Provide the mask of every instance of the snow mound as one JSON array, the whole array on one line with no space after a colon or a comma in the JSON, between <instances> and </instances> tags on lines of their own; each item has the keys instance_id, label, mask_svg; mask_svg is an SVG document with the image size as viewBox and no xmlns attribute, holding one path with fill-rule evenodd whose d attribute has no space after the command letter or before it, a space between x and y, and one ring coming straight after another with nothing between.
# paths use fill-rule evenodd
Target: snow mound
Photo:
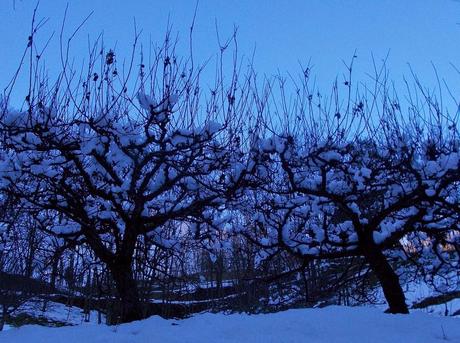
<instances>
[{"instance_id":1,"label":"snow mound","mask_svg":"<svg viewBox=\"0 0 460 343\"><path fill-rule=\"evenodd\" d=\"M166 320L156 316L142 321L110 327L103 325L87 325L57 328L50 328L35 326L27 326L0 333L0 342L18 343L23 342L71 343L82 342L110 342L114 343L137 342L189 343L228 342L246 342L281 343L285 342L334 343L342 342L355 343L379 343L402 342L408 343L453 342L460 342L460 320L452 317L438 317L419 312L408 315L386 315L376 308L360 307L351 308L347 307L332 306L321 309L306 309L292 310L271 314L254 315L238 314L227 315L221 314L200 314L186 320Z\"/></svg>"},{"instance_id":2,"label":"snow mound","mask_svg":"<svg viewBox=\"0 0 460 343\"><path fill-rule=\"evenodd\" d=\"M82 309L76 306L68 306L59 302L48 301L46 305L46 311L42 312L43 306L43 299L33 298L23 304L13 312L13 317L22 314L26 314L32 317L39 318L44 318L49 321L58 322L68 325L78 325L84 323L85 316ZM92 310L89 316L90 323L97 324L97 312ZM6 329L12 328L11 326Z\"/></svg>"}]
</instances>

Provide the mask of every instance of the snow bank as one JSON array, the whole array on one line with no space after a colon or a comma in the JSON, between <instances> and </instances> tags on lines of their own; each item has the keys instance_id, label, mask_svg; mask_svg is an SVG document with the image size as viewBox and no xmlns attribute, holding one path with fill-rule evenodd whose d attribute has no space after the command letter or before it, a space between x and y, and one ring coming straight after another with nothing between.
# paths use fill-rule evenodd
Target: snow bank
<instances>
[{"instance_id":1,"label":"snow bank","mask_svg":"<svg viewBox=\"0 0 460 343\"><path fill-rule=\"evenodd\" d=\"M36 326L26 326L19 329L12 329L0 334L0 342L18 343L23 342L69 343L84 342L111 342L115 343L140 342L184 343L191 342L197 343L220 342L246 342L281 343L286 342L331 343L346 342L359 343L363 342L382 343L402 342L406 343L455 342L460 342L460 319L448 317L438 317L419 312L408 315L386 315L376 308L358 307L352 308L332 306L322 309L308 309L290 310L274 314L254 315L236 314L230 315L205 313L185 320L166 320L155 316L143 321L112 327L101 325L87 325L59 328L48 328Z\"/></svg>"},{"instance_id":2,"label":"snow bank","mask_svg":"<svg viewBox=\"0 0 460 343\"><path fill-rule=\"evenodd\" d=\"M64 304L51 301L47 302L45 313L42 311L43 305L43 300L41 299L33 298L23 304L13 312L14 317L20 314L25 314L36 318L41 317L51 321L63 323L70 325L78 325L84 323L85 316L81 308L74 306L68 306ZM97 323L97 311L91 311L89 318L91 323ZM103 319L105 321L104 316Z\"/></svg>"}]
</instances>

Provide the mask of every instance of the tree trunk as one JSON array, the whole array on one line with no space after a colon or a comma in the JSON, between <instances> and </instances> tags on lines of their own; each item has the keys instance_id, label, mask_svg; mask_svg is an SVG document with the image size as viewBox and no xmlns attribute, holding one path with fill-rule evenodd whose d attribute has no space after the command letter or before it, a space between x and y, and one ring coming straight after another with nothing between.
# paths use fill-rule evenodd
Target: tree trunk
<instances>
[{"instance_id":1,"label":"tree trunk","mask_svg":"<svg viewBox=\"0 0 460 343\"><path fill-rule=\"evenodd\" d=\"M386 257L378 246L374 244L369 244L363 249L363 253L372 270L378 279L383 290L384 295L390 308L386 312L397 314L406 314L410 312L405 301L405 295L400 285L399 278L389 263Z\"/></svg>"},{"instance_id":2,"label":"tree trunk","mask_svg":"<svg viewBox=\"0 0 460 343\"><path fill-rule=\"evenodd\" d=\"M52 266L50 280L50 284L53 290L57 289L56 288L56 281L58 273L58 268L61 254L59 253L55 253L52 260Z\"/></svg>"},{"instance_id":3,"label":"tree trunk","mask_svg":"<svg viewBox=\"0 0 460 343\"><path fill-rule=\"evenodd\" d=\"M139 295L137 285L133 277L131 265L130 263L115 263L109 267L113 277L120 302L120 306L118 314L120 322L124 323L133 321L143 319L142 312L142 307L139 299ZM117 316L114 315L110 324L117 324Z\"/></svg>"},{"instance_id":4,"label":"tree trunk","mask_svg":"<svg viewBox=\"0 0 460 343\"><path fill-rule=\"evenodd\" d=\"M28 278L32 277L33 273L35 256L36 250L36 229L33 225L29 230L28 237L28 251L26 260L24 276L28 277Z\"/></svg>"}]
</instances>

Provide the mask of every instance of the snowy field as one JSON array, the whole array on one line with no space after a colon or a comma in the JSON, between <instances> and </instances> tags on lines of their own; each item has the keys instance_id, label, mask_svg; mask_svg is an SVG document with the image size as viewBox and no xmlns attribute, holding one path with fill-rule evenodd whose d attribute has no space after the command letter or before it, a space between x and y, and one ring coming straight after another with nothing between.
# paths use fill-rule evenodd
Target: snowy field
<instances>
[{"instance_id":1,"label":"snowy field","mask_svg":"<svg viewBox=\"0 0 460 343\"><path fill-rule=\"evenodd\" d=\"M387 343L402 342L407 343L460 342L460 318L440 317L420 312L416 312L409 315L389 315L376 308L364 307L346 307L332 306L321 309L306 309L292 310L271 314L250 315L238 314L229 315L219 314L200 314L186 320L166 320L156 316L145 320L113 327L91 324L59 328L49 328L37 326L25 326L18 329L11 329L0 334L0 342L17 343L28 342L45 343L109 342L114 343L143 342L180 343L248 342L273 343L293 342L324 343L346 342L355 343Z\"/></svg>"}]
</instances>

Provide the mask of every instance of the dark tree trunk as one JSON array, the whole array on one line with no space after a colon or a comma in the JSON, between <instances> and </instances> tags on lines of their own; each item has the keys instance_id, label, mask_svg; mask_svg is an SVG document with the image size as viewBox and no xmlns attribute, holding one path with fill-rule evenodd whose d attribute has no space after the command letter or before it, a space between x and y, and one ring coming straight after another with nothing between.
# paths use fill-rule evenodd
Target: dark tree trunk
<instances>
[{"instance_id":1,"label":"dark tree trunk","mask_svg":"<svg viewBox=\"0 0 460 343\"><path fill-rule=\"evenodd\" d=\"M32 277L33 273L35 256L36 250L36 229L33 227L29 229L28 240L28 251L26 260L24 276L28 277L28 278Z\"/></svg>"},{"instance_id":2,"label":"dark tree trunk","mask_svg":"<svg viewBox=\"0 0 460 343\"><path fill-rule=\"evenodd\" d=\"M142 308L139 298L139 294L136 282L133 277L131 265L130 263L114 263L113 265L109 266L120 301L120 307L118 312L119 320L120 322L124 323L133 321L143 319ZM110 324L117 324L117 319L115 314Z\"/></svg>"},{"instance_id":3,"label":"dark tree trunk","mask_svg":"<svg viewBox=\"0 0 460 343\"><path fill-rule=\"evenodd\" d=\"M56 282L58 271L59 259L60 258L56 257L53 259L52 266L50 281L50 284L53 289L56 289Z\"/></svg>"},{"instance_id":4,"label":"dark tree trunk","mask_svg":"<svg viewBox=\"0 0 460 343\"><path fill-rule=\"evenodd\" d=\"M389 306L387 312L395 314L406 314L410 312L405 301L405 296L400 284L398 276L393 269L385 256L379 247L372 243L365 246L363 253L372 270L378 279L383 290L383 292Z\"/></svg>"},{"instance_id":5,"label":"dark tree trunk","mask_svg":"<svg viewBox=\"0 0 460 343\"><path fill-rule=\"evenodd\" d=\"M310 305L309 292L308 278L306 272L306 268L303 268L301 274L302 272L302 277L304 285L304 286L305 306L307 307Z\"/></svg>"},{"instance_id":6,"label":"dark tree trunk","mask_svg":"<svg viewBox=\"0 0 460 343\"><path fill-rule=\"evenodd\" d=\"M125 323L143 319L143 313L136 280L133 275L132 263L137 237L136 231L131 227L127 227L122 241L120 246L116 247L118 252L114 253L104 245L96 231L89 227L84 227L84 234L94 252L106 265L113 279L119 300L119 308L112 312L110 309L114 307L108 302L108 311L107 315L109 324Z\"/></svg>"}]
</instances>

